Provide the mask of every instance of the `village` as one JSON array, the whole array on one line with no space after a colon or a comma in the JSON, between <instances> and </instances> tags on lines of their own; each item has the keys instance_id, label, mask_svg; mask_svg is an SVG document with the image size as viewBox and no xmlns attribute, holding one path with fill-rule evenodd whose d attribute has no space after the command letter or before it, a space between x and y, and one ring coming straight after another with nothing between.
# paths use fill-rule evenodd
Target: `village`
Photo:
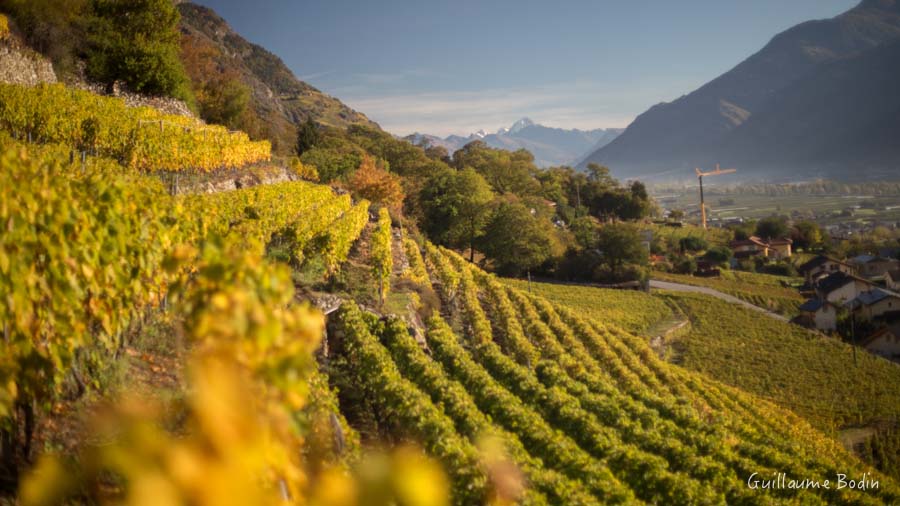
<instances>
[{"instance_id":1,"label":"village","mask_svg":"<svg viewBox=\"0 0 900 506\"><path fill-rule=\"evenodd\" d=\"M825 254L819 254L795 267L804 282L797 288L806 299L791 322L823 333L839 335L850 343L860 346L872 353L896 361L900 361L900 254L900 248L885 247L871 254L862 254L842 260ZM786 237L769 239L752 236L746 239L731 241L730 246L734 254L732 265L736 267L741 260L758 257L776 261L785 261L793 257L792 240Z\"/></svg>"}]
</instances>

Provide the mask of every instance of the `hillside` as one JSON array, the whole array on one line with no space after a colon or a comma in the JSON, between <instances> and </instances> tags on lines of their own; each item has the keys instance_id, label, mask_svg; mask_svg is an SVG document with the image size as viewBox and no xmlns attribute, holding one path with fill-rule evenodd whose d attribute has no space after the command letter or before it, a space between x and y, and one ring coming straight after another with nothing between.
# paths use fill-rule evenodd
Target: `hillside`
<instances>
[{"instance_id":1,"label":"hillside","mask_svg":"<svg viewBox=\"0 0 900 506\"><path fill-rule=\"evenodd\" d=\"M694 166L708 166L719 161L739 167L744 175L765 174L774 176L798 169L840 177L861 171L873 175L896 168L896 122L897 98L891 87L884 84L896 79L897 51L884 46L900 37L900 3L895 0L867 0L836 18L805 22L775 36L765 47L729 71L687 95L669 103L659 103L637 117L619 138L584 159L608 165L619 176L685 177ZM864 99L845 124L846 95Z\"/></svg>"},{"instance_id":2,"label":"hillside","mask_svg":"<svg viewBox=\"0 0 900 506\"><path fill-rule=\"evenodd\" d=\"M854 442L854 451L887 473L897 477L900 406L890 400L900 394L897 390L900 368L892 363L840 342L773 318L761 317L754 312L702 294L658 291L652 294L532 282L530 291L549 300L589 316L600 315L616 327L634 328L636 321L640 323L636 331L642 334L654 323L661 323L677 331L654 346L673 363L766 399L802 416L814 426L837 439L856 430L871 436ZM675 311L675 319L666 313L666 304ZM527 289L524 282L512 282L514 286Z\"/></svg>"},{"instance_id":3,"label":"hillside","mask_svg":"<svg viewBox=\"0 0 900 506\"><path fill-rule=\"evenodd\" d=\"M489 147L513 151L524 148L534 155L536 165L543 167L566 165L574 165L586 155L607 144L617 137L623 130L614 128L586 130L554 128L538 124L527 118L523 118L508 128L502 128L494 133L476 132L467 136L451 135L444 138L426 134L413 134L405 138L413 143L444 147L451 154L473 140L483 140Z\"/></svg>"},{"instance_id":4,"label":"hillside","mask_svg":"<svg viewBox=\"0 0 900 506\"><path fill-rule=\"evenodd\" d=\"M371 126L377 128L376 124L360 113L350 108L338 100L299 80L280 58L263 48L246 40L232 29L224 20L211 9L185 1L178 6L181 16L181 28L184 36L189 37L193 45L204 45L210 48L209 54L216 65L237 73L241 82L250 88L251 94L249 105L255 113L263 137L271 139L276 153L285 153L293 148L296 138L296 126L310 118L322 125L341 127L356 124Z\"/></svg>"},{"instance_id":5,"label":"hillside","mask_svg":"<svg viewBox=\"0 0 900 506\"><path fill-rule=\"evenodd\" d=\"M652 304L653 318L629 315L643 294L617 295L616 314L573 310L505 284L460 257L394 226L389 212L324 186L297 180L214 193L171 195L158 176L193 171L217 172L216 160L230 160L232 171L269 156L267 143L174 117L55 85L32 88L3 85L0 116L0 215L9 232L0 237L0 315L6 323L0 374L0 412L4 444L2 493L25 505L64 504L67 500L148 502L163 488L175 504L234 504L220 495L224 489L242 505L282 504L285 493L296 498L338 497L327 504L361 504L340 495L349 489L387 497L373 504L448 504L483 504L499 494L516 504L583 504L890 503L900 500L897 483L853 458L834 440L767 400L658 359L642 338L617 326L620 321L637 330L669 314L664 304ZM745 484L752 472L836 480L839 473L880 482L878 488L754 490ZM890 400L873 406L865 398L847 414L874 417L892 410ZM73 161L71 152L91 141L99 155ZM879 369L878 377L862 376L845 388L867 389L874 379L892 380ZM395 448L391 458L370 453L383 444ZM44 104L35 117L23 113L26 106ZM42 145L19 142L9 136L45 140ZM403 443L417 443L429 457L403 447ZM405 500L412 491L430 499ZM313 303L333 311L327 318ZM143 130L140 117L153 122Z\"/></svg>"}]
</instances>

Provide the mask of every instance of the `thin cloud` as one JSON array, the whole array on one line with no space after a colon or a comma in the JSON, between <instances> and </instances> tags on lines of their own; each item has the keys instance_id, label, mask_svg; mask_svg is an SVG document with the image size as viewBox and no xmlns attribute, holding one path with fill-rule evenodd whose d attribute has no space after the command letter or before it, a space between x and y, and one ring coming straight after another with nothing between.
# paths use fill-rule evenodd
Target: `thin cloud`
<instances>
[{"instance_id":1,"label":"thin cloud","mask_svg":"<svg viewBox=\"0 0 900 506\"><path fill-rule=\"evenodd\" d=\"M634 110L642 110L652 104L641 104L648 91L646 87L636 86L624 91L609 90L600 84L587 82L573 82L548 86L457 92L437 92L388 94L376 96L364 92L365 86L355 86L334 91L337 96L356 109L365 113L388 131L400 135L420 132L443 136L451 134L465 135L480 129L495 130L525 116L548 126L588 129L627 126L634 118Z\"/></svg>"}]
</instances>

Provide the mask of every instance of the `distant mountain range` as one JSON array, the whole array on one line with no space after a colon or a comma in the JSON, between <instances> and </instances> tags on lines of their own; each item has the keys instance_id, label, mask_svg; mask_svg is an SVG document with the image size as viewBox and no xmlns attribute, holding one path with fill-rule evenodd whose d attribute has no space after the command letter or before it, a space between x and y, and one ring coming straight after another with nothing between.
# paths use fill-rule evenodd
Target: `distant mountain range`
<instances>
[{"instance_id":1,"label":"distant mountain range","mask_svg":"<svg viewBox=\"0 0 900 506\"><path fill-rule=\"evenodd\" d=\"M248 41L235 31L212 9L188 2L178 4L181 15L181 30L184 35L192 38L192 43L211 47L217 65L236 70L242 83L251 89L250 105L258 119L263 135L273 141L273 148L280 153L287 153L292 150L296 139L296 126L311 117L319 124L342 127L357 123L379 127L363 114L352 109L338 100L299 80L281 59L264 48Z\"/></svg>"},{"instance_id":2,"label":"distant mountain range","mask_svg":"<svg viewBox=\"0 0 900 506\"><path fill-rule=\"evenodd\" d=\"M778 34L763 48L726 73L673 102L657 104L639 116L612 142L595 150L580 163L581 167L592 161L609 166L616 176L670 179L689 177L694 166L709 167L716 163L739 168L738 177L780 179L815 176L858 179L897 176L900 165L900 0L865 0L852 9L831 19L805 22Z\"/></svg>"},{"instance_id":3,"label":"distant mountain range","mask_svg":"<svg viewBox=\"0 0 900 506\"><path fill-rule=\"evenodd\" d=\"M453 135L443 138L427 134L415 133L404 138L417 145L443 146L450 154L475 140L482 140L491 147L510 150L526 149L534 155L536 164L542 167L576 164L586 155L606 145L618 136L624 130L616 128L587 130L553 128L534 123L530 118L523 118L516 122L510 128L501 128L495 133L487 133L482 130L466 136Z\"/></svg>"}]
</instances>

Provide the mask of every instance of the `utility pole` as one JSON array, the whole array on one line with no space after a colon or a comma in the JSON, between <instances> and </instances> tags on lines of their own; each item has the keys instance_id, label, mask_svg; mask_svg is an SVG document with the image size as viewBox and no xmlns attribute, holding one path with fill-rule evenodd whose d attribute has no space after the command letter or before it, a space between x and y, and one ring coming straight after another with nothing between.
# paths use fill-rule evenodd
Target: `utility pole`
<instances>
[{"instance_id":1,"label":"utility pole","mask_svg":"<svg viewBox=\"0 0 900 506\"><path fill-rule=\"evenodd\" d=\"M703 229L707 229L707 219L704 195L703 186L703 177L733 173L738 170L732 168L728 169L721 169L717 163L716 165L716 169L712 171L703 173L699 168L695 168L699 183L700 193L700 199L701 221Z\"/></svg>"}]
</instances>

